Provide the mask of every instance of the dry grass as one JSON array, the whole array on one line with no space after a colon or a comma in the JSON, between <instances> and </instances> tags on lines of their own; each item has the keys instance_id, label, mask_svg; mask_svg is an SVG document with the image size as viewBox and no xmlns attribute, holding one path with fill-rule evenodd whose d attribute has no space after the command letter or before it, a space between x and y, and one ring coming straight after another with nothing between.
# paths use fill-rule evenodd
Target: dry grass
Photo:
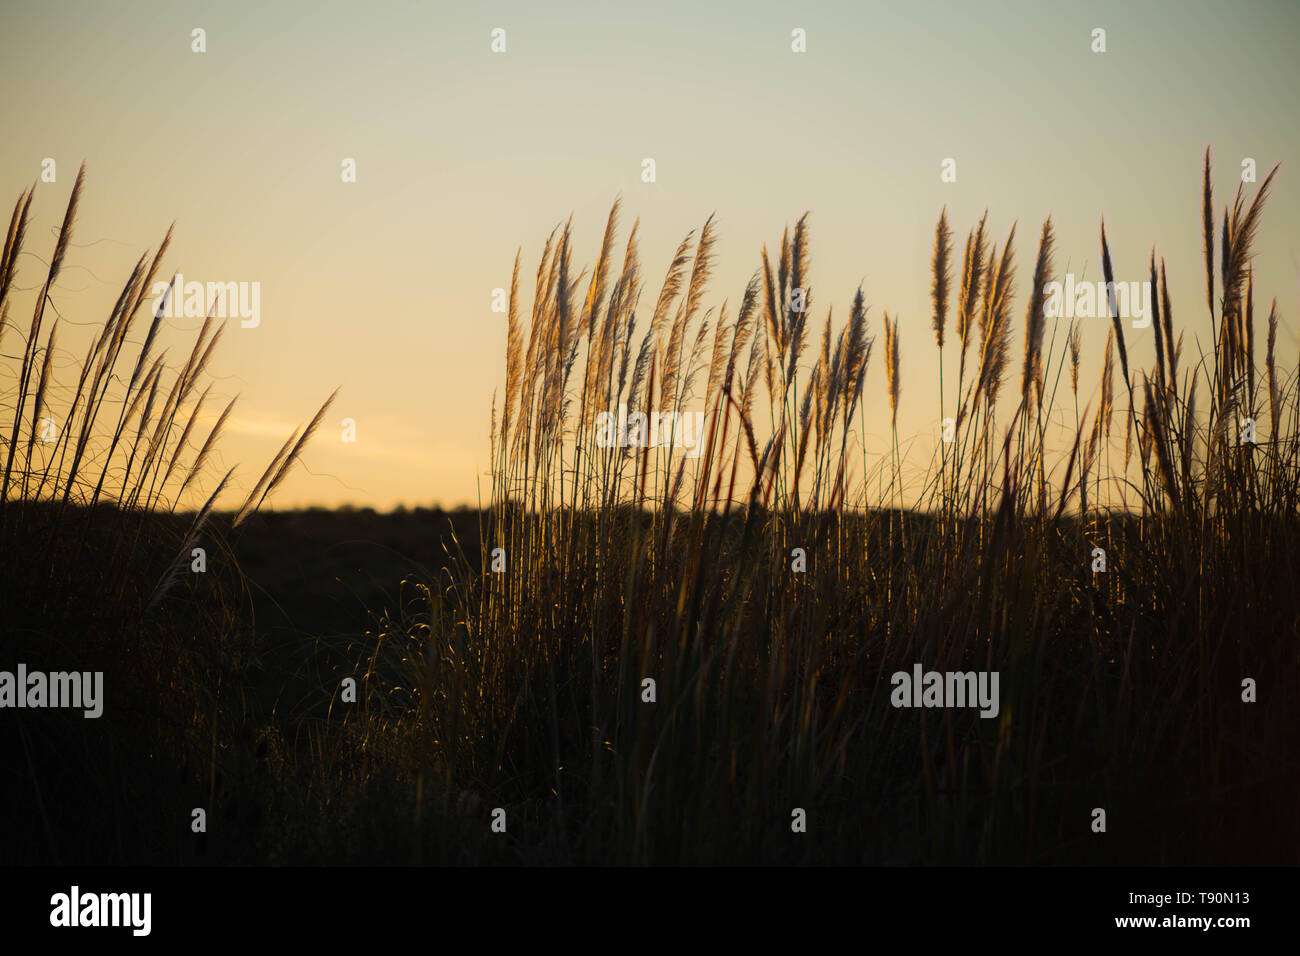
<instances>
[{"instance_id":1,"label":"dry grass","mask_svg":"<svg viewBox=\"0 0 1300 956\"><path fill-rule=\"evenodd\" d=\"M40 813L23 817L23 833L13 835L19 860L30 837L45 861L91 858L106 847L121 855L135 840L144 854L154 841L131 813L141 791L158 786L168 795L183 765L194 777L189 806L212 794L217 782L216 729L242 720L238 688L253 660L253 635L244 616L246 593L213 507L232 482L233 469L214 477L207 472L235 399L229 401L210 428L203 422L211 387L199 388L224 329L210 313L181 362L169 361L162 309L151 315L145 305L172 237L170 229L154 254L140 256L75 372L75 382L59 382L60 328L57 281L68 255L85 180L84 166L78 173L45 275L39 278L30 323L14 322L20 268L28 237L35 186L21 194L14 206L0 262L0 373L4 380L0 437L0 572L5 595L0 654L6 669L21 661L38 670L104 671L111 704L101 721L83 721L79 713L5 722L6 791ZM234 526L253 513L282 480L329 406L327 401L307 430L290 439L235 515ZM191 574L192 550L200 545L208 551L209 574ZM158 770L164 753L176 761L164 773ZM68 846L84 833L94 834L86 845Z\"/></svg>"},{"instance_id":2,"label":"dry grass","mask_svg":"<svg viewBox=\"0 0 1300 956\"><path fill-rule=\"evenodd\" d=\"M27 229L30 193L15 208L0 270L0 350L17 352L3 461L5 587L30 595L19 619L6 618L6 645L83 665L92 650L137 691L134 710L114 718L149 729L110 747L28 739L5 792L39 820L51 785L92 781L96 847L63 848L62 859L126 859L158 828L140 829L137 793L170 812L222 800L221 778L255 766L263 781L230 814L263 813L246 844L225 833L226 857L244 861L1296 863L1299 704L1294 638L1300 631L1294 544L1300 510L1300 405L1295 378L1277 356L1277 305L1270 309L1263 374L1253 368L1256 277L1249 262L1271 175L1225 210L1217 244L1207 152L1201 201L1213 353L1184 356L1162 262L1145 268L1159 285L1154 356L1129 341L1115 315L1096 407L1079 408L1082 344L1078 325L1057 340L1041 297L1054 257L1051 221L1043 223L1027 298L1019 388L1002 389L1013 356L1014 230L992 245L984 216L968 233L959 270L945 210L935 231L930 316L939 353L958 344L955 381L939 367L939 394L956 394L955 439L912 481L914 510L903 512L904 461L892 426L891 448L868 448L867 419L893 422L903 398L897 321L885 318L885 394L864 388L875 342L862 288L839 323L830 307L810 326L811 230L807 215L767 251L735 308L707 304L716 228L711 218L679 245L646 318L635 225L617 259L618 206L611 210L592 269L575 269L571 223L548 238L529 293L515 257L506 330L505 392L493 409L491 505L482 513L477 542L450 540L442 573L403 582L401 599L355 640L348 664L362 698L354 709L337 705L338 676L310 652L287 666L303 699L287 711L251 718L246 695L267 650L233 605L191 583L168 590L177 555L201 531L211 534L212 490L193 513L158 522L196 488L229 406L200 443L210 393L198 387L220 328L207 323L178 369L155 352L162 333L156 316L137 350L128 334L163 253L142 257L94 344L69 402L51 384L55 328L43 331L49 276L25 336L8 319L16 252ZM1001 676L1000 716L981 720L972 710L896 710L889 703L891 673L921 663L927 670L996 670ZM609 447L598 441L600 412L705 412L702 447ZM288 439L234 517L249 515L281 481L324 412ZM47 819L22 839L59 859L59 828ZM32 434L46 408L67 423L53 444ZM1268 405L1253 445L1240 441L1241 419ZM488 811L502 806L509 817L505 836L488 829ZM808 810L809 833L790 832L791 809ZM1259 703L1241 702L1241 679L1259 681ZM1090 831L1092 807L1106 807L1110 830ZM1051 424L1070 422L1064 447L1050 447ZM1125 417L1124 455L1115 425L1116 394ZM87 768L76 780L46 753ZM1111 278L1111 240L1102 231L1103 270ZM1107 570L1093 571L1095 548L1105 549ZM644 680L656 681L655 702L645 701Z\"/></svg>"},{"instance_id":3,"label":"dry grass","mask_svg":"<svg viewBox=\"0 0 1300 956\"><path fill-rule=\"evenodd\" d=\"M416 689L403 733L420 742L421 780L447 795L469 790L512 813L510 845L523 858L657 862L786 861L1294 861L1294 817L1296 684L1292 642L1300 626L1293 580L1299 485L1296 383L1277 370L1272 316L1266 379L1270 417L1254 445L1238 442L1238 416L1256 407L1248 253L1272 173L1249 205L1239 194L1227 219L1220 300L1213 300L1212 233L1207 226L1207 282L1216 330L1215 352L1179 366L1163 262L1150 261L1159 333L1154 366L1142 368L1115 313L1094 417L1078 413L1079 329L1073 326L1060 349L1049 348L1044 285L1053 276L1053 226L1043 223L1027 302L1019 394L998 402L1010 359L1015 230L988 251L984 219L968 234L954 308L960 345L957 434L924 479L915 512L886 507L904 483L896 436L888 456L867 450L863 384L873 347L860 289L841 329L828 311L815 347L790 292L806 288L811 257L807 216L783 236L775 262L765 247L734 324L700 310L713 239L712 220L679 247L638 345L636 245L629 239L622 276L606 295L614 212L584 296L576 295L569 224L542 258L525 351L518 283L512 283L505 405L493 434L492 508L484 515L482 567L461 560L391 613L379 630L366 673L376 691L388 683ZM889 674L918 662L934 670L996 669L1003 680L1002 716L989 722L962 711L898 711L888 705ZM677 448L602 448L591 423L624 401L633 410L706 411L705 448L697 460ZM950 234L945 210L936 229L931 290L936 345L942 348L948 308ZM1064 449L1048 449L1048 422L1060 418L1055 383L1068 367L1077 428ZM886 395L892 424L901 398L899 325L885 316ZM1126 453L1112 455L1116 354L1127 398ZM1268 681L1270 704L1242 704L1239 684L1247 676ZM813 821L808 838L790 834L790 810L801 805ZM1112 836L1089 832L1093 806L1111 811ZM1213 382L1209 407L1196 409L1197 377ZM1111 246L1102 226L1103 271L1113 281ZM980 331L973 378L965 366L975 327ZM642 701L643 679L657 681L657 702ZM1094 547L1106 550L1107 572L1092 571ZM505 554L505 571L491 570L491 547ZM794 548L806 552L807 572L793 570Z\"/></svg>"}]
</instances>

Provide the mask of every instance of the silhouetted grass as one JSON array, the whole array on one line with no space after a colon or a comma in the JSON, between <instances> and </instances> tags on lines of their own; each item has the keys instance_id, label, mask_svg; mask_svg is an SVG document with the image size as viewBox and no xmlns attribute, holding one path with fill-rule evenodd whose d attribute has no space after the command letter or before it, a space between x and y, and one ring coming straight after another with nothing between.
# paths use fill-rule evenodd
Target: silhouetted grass
<instances>
[{"instance_id":1,"label":"silhouetted grass","mask_svg":"<svg viewBox=\"0 0 1300 956\"><path fill-rule=\"evenodd\" d=\"M1188 358L1175 335L1163 264L1148 264L1158 310L1155 364L1143 369L1115 312L1098 406L1058 457L1046 446L1059 376L1068 361L1077 394L1078 329L1055 356L1045 349L1053 229L1043 224L1027 308L1021 383L1014 405L997 400L1010 358L1014 231L986 252L983 219L967 240L958 298L959 364L954 440L935 461L912 510L904 512L897 434L871 480L864 419L896 416L902 390L898 321L885 318L886 391L878 403L862 391L872 348L860 292L839 332L828 309L818 354L797 294L810 303L808 217L783 237L775 267L766 253L734 319L701 307L714 237L712 220L679 247L644 334L636 330L640 285L634 229L620 272L612 261L617 204L581 296L566 225L546 243L526 337L517 266L510 296L505 403L493 412L493 495L478 565L457 561L382 621L365 672L374 699L397 709L426 791L475 793L476 806L506 808L509 831L496 839L526 860L649 862L1294 862L1297 830L1295 533L1297 529L1297 388L1274 368L1254 374L1250 245L1273 172L1250 201L1239 192L1226 216L1214 354ZM973 711L893 709L888 676L919 662L928 670L998 670L1002 697L999 718L983 721ZM692 460L679 448L607 448L597 441L598 413L705 409L704 454ZM1117 350L1138 457L1112 469L1113 349ZM945 213L936 232L932 293L937 344L947 315L949 236ZM1240 421L1268 405L1254 444L1239 439ZM794 807L808 811L809 834L790 832ZM1107 809L1108 833L1091 832L1091 808ZM1245 677L1259 681L1259 703L1242 702ZM1103 272L1113 282L1110 245L1102 228ZM657 682L655 703L642 700L643 679ZM1106 571L1093 571L1094 548L1105 549ZM806 553L807 571L794 570L795 548Z\"/></svg>"},{"instance_id":2,"label":"silhouetted grass","mask_svg":"<svg viewBox=\"0 0 1300 956\"><path fill-rule=\"evenodd\" d=\"M19 662L39 671L104 671L105 716L87 721L79 711L5 709L0 727L9 821L7 848L15 860L177 859L195 850L176 838L188 832L189 809L214 803L218 787L218 743L227 748L231 732L248 734L242 696L257 662L243 581L225 542L224 532L246 519L282 480L330 402L301 436L295 432L231 521L215 521L213 508L235 469L213 480L205 471L234 399L207 429L201 419L211 389L198 389L223 328L209 314L184 362L168 364L161 305L144 328L138 323L171 238L170 229L155 254L139 258L71 382L57 382L53 363L62 316L52 302L70 243L84 181L84 166L78 174L48 266L38 282L31 321L24 327L12 318L35 187L24 192L15 204L0 261L0 350L5 360L0 446L0 574L4 593L0 626L0 667L12 671ZM140 810L142 793L156 794L167 809ZM209 554L206 573L190 573L199 546Z\"/></svg>"},{"instance_id":3,"label":"silhouetted grass","mask_svg":"<svg viewBox=\"0 0 1300 956\"><path fill-rule=\"evenodd\" d=\"M107 440L109 504L86 492L77 440L67 440L75 475L51 468L28 428L48 389L41 347L23 352L4 507L4 575L24 593L23 628L5 627L7 649L63 639L71 661L103 660L132 698L92 729L77 714L41 743L20 723L5 791L25 829L11 845L22 859L442 863L1297 863L1300 699L1294 652L1300 621L1294 543L1300 520L1300 393L1277 361L1274 305L1263 371L1256 369L1251 245L1272 173L1252 198L1235 196L1216 244L1208 151L1201 193L1213 353L1190 356L1174 321L1163 261L1146 261L1159 311L1151 366L1113 314L1096 406L1079 408L1081 336L1047 314L1044 287L1055 269L1051 220L1040 228L1026 310L1019 389L1001 387L1011 368L1015 230L993 243L981 218L956 264L946 210L935 232L930 322L951 374L937 383L953 418L953 437L912 480L893 422L906 397L899 320L886 318L884 392L864 387L875 341L861 288L843 320L810 327L810 225L806 215L761 262L735 310L704 306L715 236L712 219L679 245L644 326L635 227L616 266L617 205L589 273L576 272L567 224L548 239L526 307L517 257L509 302L504 400L492 413L492 500L472 529L463 515L407 575L367 629L316 623L300 634L268 626L264 603L297 584L257 597L236 569L158 590L199 518L168 514L167 418L192 394L138 359ZM999 671L1001 713L893 708L889 676L919 663L927 670ZM623 405L646 412L704 411L703 450L604 447L599 414ZM236 543L271 574L282 515L242 521ZM248 498L254 507L299 449L295 434ZM868 447L866 425L889 415L890 448ZM189 807L210 807L206 838L187 832ZM92 351L85 395L94 397L107 352ZM1110 238L1101 230L1103 273L1113 279ZM793 808L807 810L808 833L790 832ZM1258 416L1256 442L1241 441L1242 419ZM1258 681L1258 703L1242 702L1245 677ZM1107 833L1091 831L1094 807L1107 810ZM358 702L342 700L345 676L357 678ZM506 833L490 829L493 808L506 810ZM1072 432L1062 448L1050 436L1063 419Z\"/></svg>"}]
</instances>

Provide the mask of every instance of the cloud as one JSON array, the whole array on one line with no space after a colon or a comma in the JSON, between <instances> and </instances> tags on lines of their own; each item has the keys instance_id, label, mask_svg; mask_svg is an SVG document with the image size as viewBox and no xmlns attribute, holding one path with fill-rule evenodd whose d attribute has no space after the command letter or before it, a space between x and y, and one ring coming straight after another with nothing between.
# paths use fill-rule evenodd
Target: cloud
<instances>
[{"instance_id":1,"label":"cloud","mask_svg":"<svg viewBox=\"0 0 1300 956\"><path fill-rule=\"evenodd\" d=\"M342 453L349 457L357 456L410 466L429 474L445 475L448 470L462 470L467 474L474 474L479 464L478 457L472 450L453 443L431 443L426 439L414 436L393 441L392 426L381 423L368 425L366 419L357 422L357 441L345 444L341 442L338 422L324 422L306 448L307 455L327 450L334 454ZM225 432L257 438L271 438L282 444L300 423L272 420L255 420L231 416L226 423ZM388 441L370 437L381 433Z\"/></svg>"}]
</instances>

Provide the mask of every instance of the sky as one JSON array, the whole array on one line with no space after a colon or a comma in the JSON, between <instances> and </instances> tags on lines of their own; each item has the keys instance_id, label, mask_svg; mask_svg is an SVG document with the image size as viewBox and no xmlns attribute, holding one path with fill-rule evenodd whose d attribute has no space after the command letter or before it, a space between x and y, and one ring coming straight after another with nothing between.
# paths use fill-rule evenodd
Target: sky
<instances>
[{"instance_id":1,"label":"sky","mask_svg":"<svg viewBox=\"0 0 1300 956\"><path fill-rule=\"evenodd\" d=\"M1050 214L1057 233L1056 271L1098 280L1098 222L1104 214L1118 281L1142 280L1151 246L1167 260L1175 326L1209 347L1201 265L1199 181L1203 149L1213 146L1217 206L1237 187L1243 158L1282 166L1256 245L1257 301L1279 300L1282 364L1295 368L1300 284L1300 134L1294 121L1300 6L1292 2L898 3L333 2L4 2L0 9L0 69L7 79L0 175L9 203L34 182L36 222L17 285L37 285L80 162L88 172L71 255L51 298L67 322L56 367L74 372L137 257L177 224L163 278L260 283L260 324L229 327L211 365L214 398L240 394L216 463L239 464L229 501L251 486L285 438L338 386L338 401L273 506L454 506L486 499L492 393L504 391L505 316L491 310L492 289L508 286L516 249L530 277L549 231L572 214L577 265L594 261L610 204L621 195L623 232L638 218L645 301L654 297L677 242L715 214L718 255L706 305L737 304L763 245L778 246L783 227L811 211L813 317L819 329L828 304L842 321L861 282L879 348L882 311L899 316L902 351L899 443L932 447L938 418L937 355L930 326L929 263L936 218L946 206L958 248L985 208L997 241L1017 222L1016 353L1039 225ZM883 361L873 361L866 387L868 452L885 454L890 436ZM1095 397L1108 320L1084 321L1081 402ZM179 355L202 320L170 319L166 343ZM1150 330L1130 332L1128 350L1149 367L1154 353ZM642 159L655 159L656 182L642 182ZM792 30L806 31L806 53L792 51ZM1106 52L1092 52L1094 28L1106 30ZM956 182L941 181L941 163L956 160ZM343 182L343 159L356 160L356 182ZM491 51L495 28L505 29L506 52ZM55 160L55 182L40 181L45 159ZM205 30L206 52L192 51L194 29ZM355 422L355 442L343 441L343 418Z\"/></svg>"}]
</instances>

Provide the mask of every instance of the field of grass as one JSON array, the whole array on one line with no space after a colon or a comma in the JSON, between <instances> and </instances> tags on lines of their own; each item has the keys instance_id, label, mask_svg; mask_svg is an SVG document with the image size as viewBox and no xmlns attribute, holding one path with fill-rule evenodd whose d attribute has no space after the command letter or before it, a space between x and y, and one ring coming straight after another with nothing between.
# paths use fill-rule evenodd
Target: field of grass
<instances>
[{"instance_id":1,"label":"field of grass","mask_svg":"<svg viewBox=\"0 0 1300 956\"><path fill-rule=\"evenodd\" d=\"M927 463L866 445L866 421L894 423L902 394L899 323L885 313L879 343L860 290L842 323L811 324L809 218L803 217L761 261L736 310L705 308L715 234L712 221L682 242L657 293L643 300L635 226L617 263L617 205L590 268L576 267L567 224L548 239L527 304L518 257L510 290L504 390L491 414L492 502L482 513L258 513L327 411L290 438L236 513L212 511L220 478L195 511L182 509L221 425L199 440L200 381L219 332L205 327L186 365L169 372L152 353L157 320L132 362L112 374L163 251L139 265L56 417L69 424L52 443L39 440L57 322L44 331L42 293L29 329L0 322L0 352L8 358L0 564L6 594L0 664L105 670L106 716L12 711L3 720L5 846L22 862L735 863L1213 863L1300 863L1300 599L1295 588L1300 499L1300 388L1276 351L1277 303L1258 324L1251 247L1274 174L1215 214L1207 151L1202 196L1205 299L1177 307L1213 334L1212 351L1193 355L1167 290L1165 262L1150 257L1155 355L1145 365L1113 314L1096 408L1080 407L1079 330L1049 315L1046 283L1055 276L1051 220L1038 231L1016 360L1012 353L1015 229L999 243L978 222L958 256L946 214L937 223L931 268L937 392L949 400L950 434ZM891 674L924 670L998 672L999 712L894 707ZM660 414L703 412L702 448L610 446L601 414L625 407ZM15 209L0 276L4 315L27 214L28 194ZM233 556L204 575L186 573L192 545ZM50 266L47 291L65 254L79 186ZM863 388L871 360L885 362L885 394ZM190 832L191 808L207 808L207 833ZM1099 240L1106 281L1114 274L1104 225ZM343 678L357 680L357 702L342 698Z\"/></svg>"}]
</instances>

